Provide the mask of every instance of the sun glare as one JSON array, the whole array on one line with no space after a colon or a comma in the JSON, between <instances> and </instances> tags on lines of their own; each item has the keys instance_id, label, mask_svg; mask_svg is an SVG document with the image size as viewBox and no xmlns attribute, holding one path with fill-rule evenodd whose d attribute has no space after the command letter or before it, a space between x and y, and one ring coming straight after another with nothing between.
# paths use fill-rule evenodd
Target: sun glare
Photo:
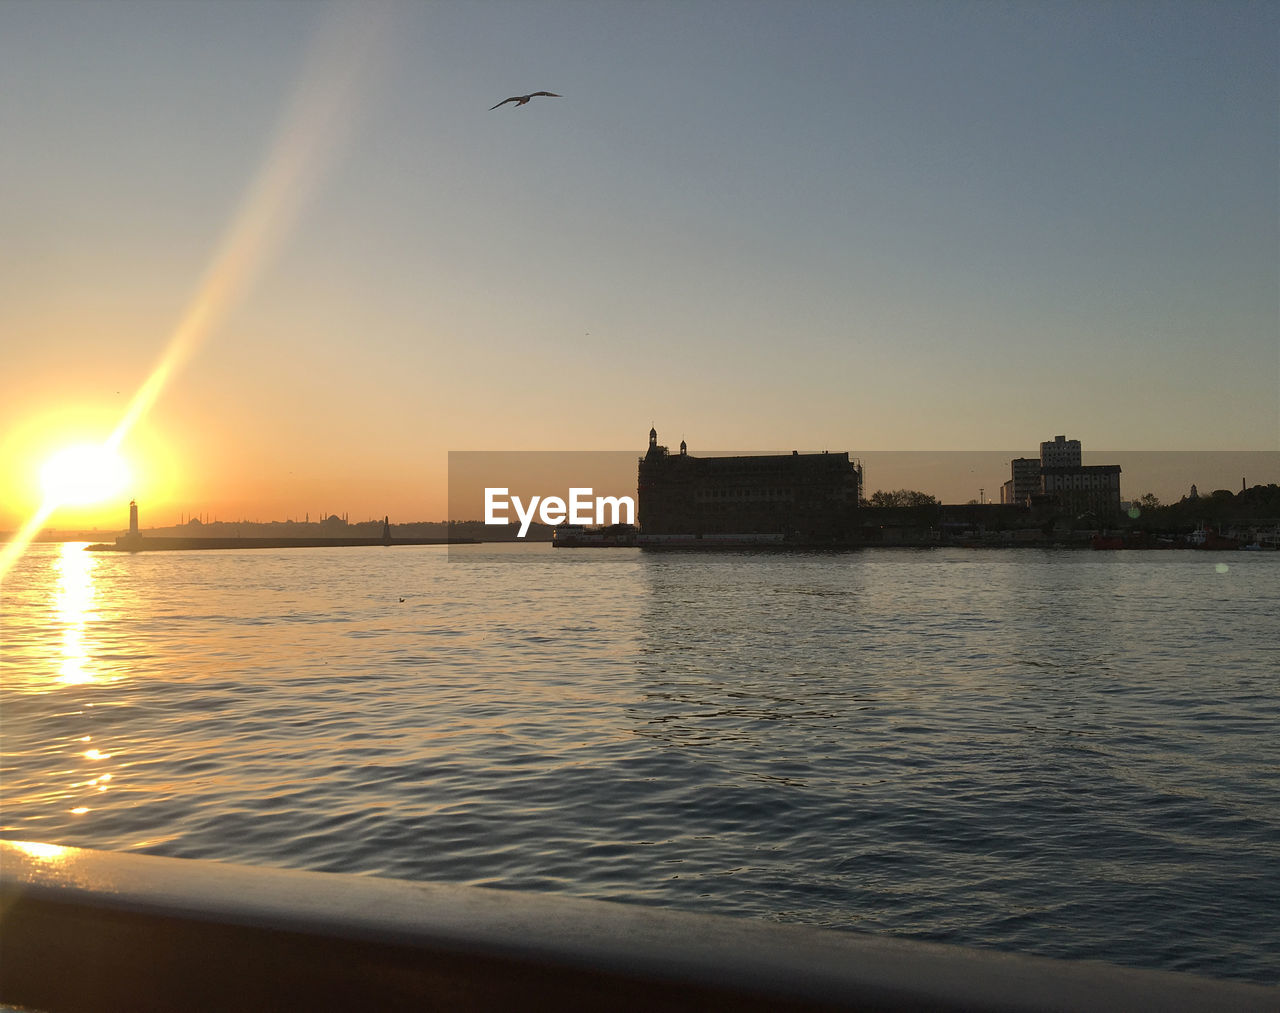
<instances>
[{"instance_id":1,"label":"sun glare","mask_svg":"<svg viewBox=\"0 0 1280 1013\"><path fill-rule=\"evenodd\" d=\"M368 17L367 5L349 5L323 24L279 131L262 168L155 368L142 384L105 446L68 448L49 459L40 471L44 500L15 537L0 545L0 580L4 577L47 520L62 506L90 506L118 497L130 481L130 472L115 450L149 411L169 381L248 289L274 250L283 242L304 204L303 197L319 180L322 170L344 139L353 120L365 72L378 65L377 52L381 38L391 25L390 7L381 7L378 17Z\"/></svg>"},{"instance_id":2,"label":"sun glare","mask_svg":"<svg viewBox=\"0 0 1280 1013\"><path fill-rule=\"evenodd\" d=\"M53 455L41 469L41 485L46 501L65 506L85 506L104 502L120 496L127 487L131 477L128 467L118 452L106 446L83 444L66 448Z\"/></svg>"}]
</instances>

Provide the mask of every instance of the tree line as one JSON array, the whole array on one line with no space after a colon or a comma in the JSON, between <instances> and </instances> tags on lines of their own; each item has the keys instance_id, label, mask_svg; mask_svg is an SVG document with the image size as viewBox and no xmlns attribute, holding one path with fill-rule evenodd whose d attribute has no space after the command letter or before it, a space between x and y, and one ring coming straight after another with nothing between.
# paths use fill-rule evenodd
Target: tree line
<instances>
[{"instance_id":1,"label":"tree line","mask_svg":"<svg viewBox=\"0 0 1280 1013\"><path fill-rule=\"evenodd\" d=\"M1201 524L1215 525L1265 522L1280 523L1280 484L1254 485L1237 493L1222 488L1206 495L1184 496L1177 502L1165 504L1150 492L1139 497L1134 503L1129 515L1130 522L1136 527L1167 529L1195 527Z\"/></svg>"},{"instance_id":2,"label":"tree line","mask_svg":"<svg viewBox=\"0 0 1280 1013\"><path fill-rule=\"evenodd\" d=\"M860 500L860 505L870 507L891 507L895 508L936 506L940 505L940 501L935 497L920 491L904 489L890 491L878 490L870 496Z\"/></svg>"}]
</instances>

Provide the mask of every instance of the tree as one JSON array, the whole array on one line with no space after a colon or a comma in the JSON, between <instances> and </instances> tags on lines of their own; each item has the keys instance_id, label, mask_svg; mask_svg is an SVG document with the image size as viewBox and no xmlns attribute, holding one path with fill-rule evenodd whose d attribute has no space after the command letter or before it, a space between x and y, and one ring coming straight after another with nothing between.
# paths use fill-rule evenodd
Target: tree
<instances>
[{"instance_id":1,"label":"tree","mask_svg":"<svg viewBox=\"0 0 1280 1013\"><path fill-rule=\"evenodd\" d=\"M878 490L866 501L866 505L873 507L911 507L936 506L941 503L938 499L928 494L913 490L900 489L889 492Z\"/></svg>"}]
</instances>

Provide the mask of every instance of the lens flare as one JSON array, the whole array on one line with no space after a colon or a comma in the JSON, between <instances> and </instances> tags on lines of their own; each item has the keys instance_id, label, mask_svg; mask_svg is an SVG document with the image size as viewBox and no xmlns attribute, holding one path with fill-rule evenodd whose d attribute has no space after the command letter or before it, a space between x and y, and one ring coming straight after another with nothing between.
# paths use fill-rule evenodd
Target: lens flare
<instances>
[{"instance_id":1,"label":"lens flare","mask_svg":"<svg viewBox=\"0 0 1280 1013\"><path fill-rule=\"evenodd\" d=\"M355 117L357 102L380 41L388 34L390 6L349 5L333 7L315 39L270 151L155 367L137 390L126 411L101 450L113 456L139 420L148 413L169 382L248 291L288 234L306 201L315 192L324 168L331 163ZM64 497L82 493L77 467L59 463L46 480L44 503L0 553L0 581L57 508L74 501Z\"/></svg>"}]
</instances>

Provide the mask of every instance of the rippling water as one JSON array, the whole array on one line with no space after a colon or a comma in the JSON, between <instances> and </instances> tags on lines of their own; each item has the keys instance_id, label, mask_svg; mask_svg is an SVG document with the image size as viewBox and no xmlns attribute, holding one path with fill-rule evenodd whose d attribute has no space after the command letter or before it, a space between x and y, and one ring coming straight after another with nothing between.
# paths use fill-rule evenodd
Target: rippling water
<instances>
[{"instance_id":1,"label":"rippling water","mask_svg":"<svg viewBox=\"0 0 1280 1013\"><path fill-rule=\"evenodd\" d=\"M835 554L669 554L515 546L358 548L93 555L75 546L34 545L5 581L0 622L1 836L98 848L553 892L1256 980L1280 982L1280 557L1270 554L900 551Z\"/></svg>"}]
</instances>

